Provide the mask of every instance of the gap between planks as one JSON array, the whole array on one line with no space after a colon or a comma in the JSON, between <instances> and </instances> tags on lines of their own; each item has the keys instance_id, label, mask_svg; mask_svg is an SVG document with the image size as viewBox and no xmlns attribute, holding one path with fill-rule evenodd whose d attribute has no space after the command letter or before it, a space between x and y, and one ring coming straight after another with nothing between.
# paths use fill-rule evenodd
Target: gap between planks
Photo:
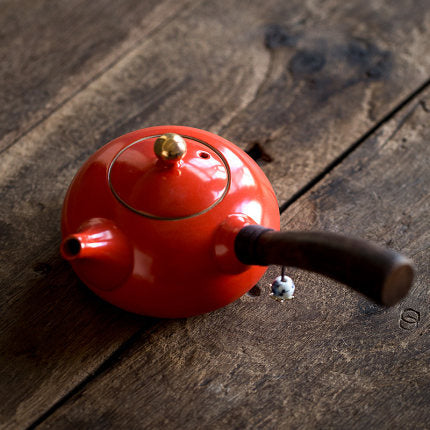
<instances>
[{"instance_id":1,"label":"gap between planks","mask_svg":"<svg viewBox=\"0 0 430 430\"><path fill-rule=\"evenodd\" d=\"M371 128L361 137L330 163L327 166L324 170L312 179L304 186L295 193L286 201L280 205L280 212L281 214L289 207L318 183L339 165L363 143L369 138L380 128L416 98L430 86L430 79L425 82L407 97Z\"/></svg>"}]
</instances>

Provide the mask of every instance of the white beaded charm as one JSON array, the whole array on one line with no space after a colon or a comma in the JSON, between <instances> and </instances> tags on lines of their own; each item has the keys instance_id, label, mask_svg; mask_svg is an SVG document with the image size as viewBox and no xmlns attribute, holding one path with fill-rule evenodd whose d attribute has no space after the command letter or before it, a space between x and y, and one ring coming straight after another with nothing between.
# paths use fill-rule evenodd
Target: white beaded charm
<instances>
[{"instance_id":1,"label":"white beaded charm","mask_svg":"<svg viewBox=\"0 0 430 430\"><path fill-rule=\"evenodd\" d=\"M292 279L284 274L277 277L271 285L272 291L270 295L273 298L283 303L285 300L290 300L294 298L295 285Z\"/></svg>"}]
</instances>

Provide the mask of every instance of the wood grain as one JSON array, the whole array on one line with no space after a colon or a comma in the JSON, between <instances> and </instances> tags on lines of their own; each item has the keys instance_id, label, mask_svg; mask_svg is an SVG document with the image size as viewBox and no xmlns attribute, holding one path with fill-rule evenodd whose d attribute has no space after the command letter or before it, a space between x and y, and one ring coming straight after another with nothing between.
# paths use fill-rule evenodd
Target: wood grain
<instances>
[{"instance_id":1,"label":"wood grain","mask_svg":"<svg viewBox=\"0 0 430 430\"><path fill-rule=\"evenodd\" d=\"M283 305L268 298L266 286L259 297L245 297L232 305L210 314L179 321L164 321L151 331L143 334L117 364L92 382L43 423L42 428L247 428L251 429L304 428L388 428L427 429L430 418L429 398L430 374L429 265L430 221L429 216L430 160L429 89L422 99L414 101L367 141L319 184L283 214L283 228L328 229L361 236L402 251L414 259L417 270L415 287L407 300L392 309L380 308L332 281L302 272L292 272L297 286L294 301ZM266 282L276 274L271 270Z\"/></svg>"},{"instance_id":2,"label":"wood grain","mask_svg":"<svg viewBox=\"0 0 430 430\"><path fill-rule=\"evenodd\" d=\"M174 17L177 12L186 6L187 1L142 1L129 0L118 3L101 0L94 1L76 0L68 2L62 2L19 0L3 1L0 5L1 24L0 29L0 58L2 58L0 70L0 103L3 108L0 111L0 151L17 140L21 135L27 132L110 67L135 46L144 40L161 25Z\"/></svg>"},{"instance_id":3,"label":"wood grain","mask_svg":"<svg viewBox=\"0 0 430 430\"><path fill-rule=\"evenodd\" d=\"M430 26L430 9L427 1L409 2L395 5L390 2L308 2L306 8L282 2L267 9L264 28L265 42L270 58L265 79L252 102L218 130L220 134L247 149L257 143L263 147L265 157L274 161L269 163L261 161L281 203L288 200L291 195L323 171L324 167L333 160L333 155L342 153L385 116L397 104L428 79L430 38L424 34ZM409 60L411 53L417 51L424 57L412 64ZM411 81L405 76L416 76Z\"/></svg>"},{"instance_id":4,"label":"wood grain","mask_svg":"<svg viewBox=\"0 0 430 430\"><path fill-rule=\"evenodd\" d=\"M155 8L131 2L108 10L103 2L91 3L94 26L86 19L80 2L62 4L49 15L51 3L40 3L40 10L28 7L21 18L20 3L1 3L10 12L1 15L7 41L2 55L16 59L11 73L1 76L5 105L10 107L0 123L4 134L0 167L0 233L3 241L0 250L0 380L0 422L2 428L22 428L62 403L69 392L115 364L118 357L141 334L151 338L149 327L155 327L153 342L164 349L163 336L175 338L178 346L202 337L206 326L201 320L222 330L226 338L210 349L207 358L236 354L234 345L221 349L231 336L250 322L258 305L245 303L190 321L159 322L122 313L92 296L58 257L60 207L67 187L79 166L90 154L112 138L136 128L165 123L189 125L223 133L245 149L251 148L272 180L282 204L403 99L427 79L429 16L424 0L397 5L378 0L367 6L358 1L342 5L336 1L316 2L270 0L262 6L261 2L192 3L182 10L181 2L165 2ZM243 323L224 331L234 309L243 309ZM260 333L261 351L256 350L256 360L274 344L263 345L266 334ZM38 26L41 19L39 40L32 40L31 25ZM261 312L249 328L249 338L263 318ZM113 27L108 40L95 34ZM244 346L241 361L252 353ZM304 325L315 316L307 310ZM26 99L21 94L34 91L36 95ZM18 23L17 31L11 30L9 21ZM166 9L169 25L162 26ZM185 338L183 329L196 331ZM24 79L17 71L30 70ZM237 383L247 375L239 371ZM215 385L215 392L223 393L224 388ZM168 378L158 369L158 378ZM43 61L46 51L51 61ZM141 27L152 29L140 34ZM43 79L32 82L39 74ZM38 58L34 62L29 51Z\"/></svg>"}]
</instances>

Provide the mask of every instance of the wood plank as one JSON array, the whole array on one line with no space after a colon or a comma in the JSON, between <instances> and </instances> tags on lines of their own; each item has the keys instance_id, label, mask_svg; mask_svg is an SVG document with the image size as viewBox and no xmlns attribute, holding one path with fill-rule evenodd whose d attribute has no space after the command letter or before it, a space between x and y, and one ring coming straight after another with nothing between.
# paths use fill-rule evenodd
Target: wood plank
<instances>
[{"instance_id":1,"label":"wood plank","mask_svg":"<svg viewBox=\"0 0 430 430\"><path fill-rule=\"evenodd\" d=\"M300 1L289 2L288 7L278 0L271 0L262 8L260 1L218 5L208 1L184 11L168 25L153 33L120 60L60 106L48 117L1 154L0 173L0 230L2 234L2 248L0 252L0 302L3 306L0 321L0 378L4 383L1 388L0 421L4 428L22 427L32 422L98 369L133 334L154 324L154 320L132 316L116 310L93 297L78 281L58 255L60 208L65 191L78 166L95 150L112 138L131 129L163 123L185 124L217 131L223 130L244 148L252 146L255 136L265 136L271 120L284 125L284 115L289 117L292 141L279 140L280 153L271 153L282 168L273 170L270 163L262 166L273 178L279 197L288 198L363 132L425 79L428 26L424 25L428 17L421 1L411 4L406 15L403 7L377 2L365 7L358 1L342 7L332 0L317 8L312 2L305 5ZM373 64L388 49L395 66L381 79L365 79L356 85L346 85L351 74L336 74L336 91L314 108L312 79L318 79L318 72L311 73L314 78L291 82L289 63L293 58L314 46L317 28L336 45L339 36L341 47L348 42L375 35L370 53L356 54L369 57L365 65ZM375 115L371 122L362 119L363 101L360 93L364 91L371 95ZM294 118L294 109L288 106L295 101L310 106L312 114ZM231 314L221 311L205 317L222 328ZM241 113L254 112L259 103L262 119L240 123ZM335 70L335 63L321 69L324 79ZM179 321L158 323L160 327L187 324ZM294 176L290 170L294 150L297 155ZM387 15L374 14L375 7L386 7ZM336 144L328 139L318 140L323 132L328 133ZM288 42L288 33L298 38L297 44ZM262 149L271 151L272 144L265 144L260 138ZM296 89L294 95L284 83L288 82ZM336 111L343 105L347 106L345 115ZM398 22L394 29L388 25L396 18ZM243 133L247 130L254 137L247 139ZM290 175L282 183L279 175ZM362 73L360 66L352 75ZM305 141L302 129L310 141Z\"/></svg>"},{"instance_id":2,"label":"wood plank","mask_svg":"<svg viewBox=\"0 0 430 430\"><path fill-rule=\"evenodd\" d=\"M89 2L78 0L63 2L54 2L42 0L1 1L0 8L0 55L3 67L0 67L0 103L3 108L0 112L0 151L11 144L99 75L106 70L122 56L144 40L187 5L186 1L155 0L145 1L127 0L120 3L114 3L104 0L98 0Z\"/></svg>"},{"instance_id":3,"label":"wood plank","mask_svg":"<svg viewBox=\"0 0 430 430\"><path fill-rule=\"evenodd\" d=\"M254 100L216 132L248 149L256 143L264 147L265 157L273 162L261 161L281 203L288 200L291 195L321 173L326 165L333 160L333 154L339 154L359 139L396 105L429 78L430 60L430 37L425 34L430 25L430 11L428 0L415 2L410 0L400 6L389 2L347 2L331 1L321 4L317 1L306 3L313 16L308 16L309 10L286 3L272 7L266 16L265 42L270 58L265 78ZM404 76L415 76L411 82ZM412 52L417 61L410 61ZM415 51L421 58L415 57Z\"/></svg>"},{"instance_id":4,"label":"wood plank","mask_svg":"<svg viewBox=\"0 0 430 430\"><path fill-rule=\"evenodd\" d=\"M283 228L326 229L362 236L404 252L415 260L417 272L415 288L404 302L391 309L380 308L330 280L299 271L292 272L297 284L296 297L292 302L281 304L267 298L268 288L258 296L245 297L232 305L213 313L185 320L161 322L154 330L144 333L118 363L88 385L42 424L41 428L245 428L249 429L302 428L427 428L430 421L430 326L428 285L430 281L429 255L430 233L430 172L428 168L430 157L430 91L409 105L379 131L373 135L317 186L282 215ZM266 282L277 274L271 270Z\"/></svg>"}]
</instances>

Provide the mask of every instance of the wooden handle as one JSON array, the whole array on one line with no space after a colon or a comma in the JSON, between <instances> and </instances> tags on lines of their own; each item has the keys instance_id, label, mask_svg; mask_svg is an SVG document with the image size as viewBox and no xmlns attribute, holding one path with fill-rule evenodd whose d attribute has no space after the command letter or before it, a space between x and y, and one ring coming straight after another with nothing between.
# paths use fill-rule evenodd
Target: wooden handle
<instances>
[{"instance_id":1,"label":"wooden handle","mask_svg":"<svg viewBox=\"0 0 430 430\"><path fill-rule=\"evenodd\" d=\"M395 304L406 295L412 285L413 277L413 270L412 263L409 259L394 251L380 247L365 240L347 237L339 234L326 232L278 232L254 225L245 227L237 234L235 245L236 254L241 263L256 265L268 265L273 264L291 266L319 273L334 279L347 285L382 305L390 306Z\"/></svg>"}]
</instances>

